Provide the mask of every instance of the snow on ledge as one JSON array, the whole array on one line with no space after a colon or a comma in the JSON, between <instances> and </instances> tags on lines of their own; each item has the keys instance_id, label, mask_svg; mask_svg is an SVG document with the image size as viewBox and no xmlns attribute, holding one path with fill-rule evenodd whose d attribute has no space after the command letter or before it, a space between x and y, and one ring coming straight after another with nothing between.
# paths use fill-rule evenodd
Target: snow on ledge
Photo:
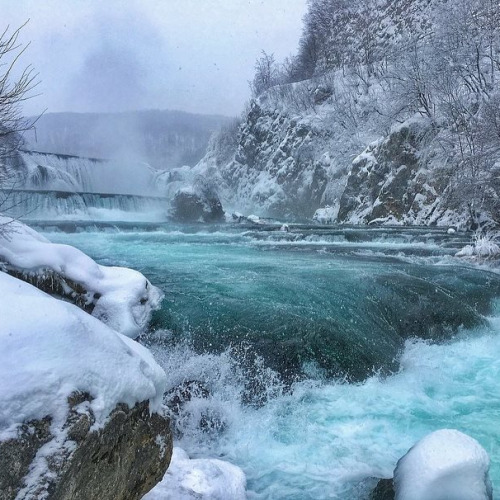
<instances>
[{"instance_id":1,"label":"snow on ledge","mask_svg":"<svg viewBox=\"0 0 500 500\"><path fill-rule=\"evenodd\" d=\"M95 415L97 425L101 425L118 403L125 403L131 407L138 402L150 400L150 411L159 411L166 382L165 373L155 361L149 351L134 341L116 332L72 304L58 300L22 281L0 271L0 440L15 436L16 428L20 423L50 415L59 426L65 421L68 409L67 397L75 391L87 392L94 398L90 405Z\"/></svg>"},{"instance_id":2,"label":"snow on ledge","mask_svg":"<svg viewBox=\"0 0 500 500\"><path fill-rule=\"evenodd\" d=\"M492 500L491 484L488 475L490 461L487 453L477 441L471 437L456 430L448 429L442 429L429 434L412 447L409 451L398 463L394 474L395 500L439 500L443 499L464 500Z\"/></svg>"},{"instance_id":3,"label":"snow on ledge","mask_svg":"<svg viewBox=\"0 0 500 500\"><path fill-rule=\"evenodd\" d=\"M190 459L186 452L180 448L174 446L171 462L163 480L154 487L149 493L144 496L142 500L242 500L246 499L246 479L242 469L230 463L216 459Z\"/></svg>"},{"instance_id":4,"label":"snow on ledge","mask_svg":"<svg viewBox=\"0 0 500 500\"><path fill-rule=\"evenodd\" d=\"M163 295L161 291L150 283L140 272L126 268L101 266L79 250L71 246L52 243L41 235L21 222L0 215L0 227L6 223L7 232L0 231L0 261L15 269L24 273L41 273L50 270L82 286L87 292L86 297L89 303L96 302L92 314L112 328L129 337L133 338L139 335L147 325L153 311L159 308Z\"/></svg>"}]
</instances>

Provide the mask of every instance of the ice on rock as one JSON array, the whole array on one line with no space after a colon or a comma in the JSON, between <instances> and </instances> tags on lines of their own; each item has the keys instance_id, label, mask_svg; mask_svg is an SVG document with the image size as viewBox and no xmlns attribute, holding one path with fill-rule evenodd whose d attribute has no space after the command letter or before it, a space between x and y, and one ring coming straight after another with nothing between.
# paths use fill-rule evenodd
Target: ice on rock
<instances>
[{"instance_id":1,"label":"ice on rock","mask_svg":"<svg viewBox=\"0 0 500 500\"><path fill-rule=\"evenodd\" d=\"M490 462L487 452L475 439L456 430L448 429L442 429L428 435L412 447L404 457L399 460L394 474L395 496L396 500L492 500L492 491L488 473Z\"/></svg>"},{"instance_id":2,"label":"ice on rock","mask_svg":"<svg viewBox=\"0 0 500 500\"><path fill-rule=\"evenodd\" d=\"M92 314L112 328L129 337L133 338L139 335L147 325L153 311L159 308L163 295L161 291L150 283L140 272L126 268L101 266L85 254L72 246L52 243L32 229L18 221L0 215L0 226L5 223L8 230L5 234L0 233L0 261L19 271L32 274L43 273L49 270L82 286L87 292L89 303L95 300L95 307Z\"/></svg>"},{"instance_id":3,"label":"ice on rock","mask_svg":"<svg viewBox=\"0 0 500 500\"><path fill-rule=\"evenodd\" d=\"M67 397L75 391L89 393L92 397L91 407L94 411L97 426L102 423L119 402L132 406L139 402L150 400L150 411L159 411L166 382L166 375L146 348L113 330L72 304L53 298L29 284L0 272L0 398L0 440L15 436L15 429L20 423L50 415L56 424L63 424L68 410Z\"/></svg>"},{"instance_id":4,"label":"ice on rock","mask_svg":"<svg viewBox=\"0 0 500 500\"><path fill-rule=\"evenodd\" d=\"M162 481L153 488L148 494L144 496L142 500L245 500L246 477L240 468L232 464L216 459L190 459L186 452L180 448L174 447L171 463Z\"/></svg>"},{"instance_id":5,"label":"ice on rock","mask_svg":"<svg viewBox=\"0 0 500 500\"><path fill-rule=\"evenodd\" d=\"M500 255L500 245L497 234L489 232L483 233L478 232L474 236L474 244L466 246L456 253L456 257L467 257L483 259L496 258Z\"/></svg>"}]
</instances>

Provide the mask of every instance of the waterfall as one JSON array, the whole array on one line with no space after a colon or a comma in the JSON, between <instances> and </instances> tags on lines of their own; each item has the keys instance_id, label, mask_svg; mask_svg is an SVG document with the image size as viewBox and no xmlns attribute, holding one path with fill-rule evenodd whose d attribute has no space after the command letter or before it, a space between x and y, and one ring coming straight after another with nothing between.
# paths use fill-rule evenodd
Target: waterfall
<instances>
[{"instance_id":1,"label":"waterfall","mask_svg":"<svg viewBox=\"0 0 500 500\"><path fill-rule=\"evenodd\" d=\"M79 220L108 220L159 221L165 219L166 205L165 200L159 197L116 194L90 193L81 193L62 191L36 190L12 190L4 194L5 200L1 208L4 213L17 218L22 217L29 219L44 220L68 219Z\"/></svg>"},{"instance_id":2,"label":"waterfall","mask_svg":"<svg viewBox=\"0 0 500 500\"><path fill-rule=\"evenodd\" d=\"M156 173L147 163L96 159L21 150L9 167L11 183L0 190L0 211L12 216L41 220L69 219L76 220L99 220L158 221L165 220L166 212L166 200L159 196L154 181Z\"/></svg>"},{"instance_id":3,"label":"waterfall","mask_svg":"<svg viewBox=\"0 0 500 500\"><path fill-rule=\"evenodd\" d=\"M20 151L24 179L23 188L33 189L61 190L78 192L97 193L130 194L141 195L156 194L153 183L155 172L149 165L143 162L132 162L79 157L68 155L62 155L29 151Z\"/></svg>"}]
</instances>

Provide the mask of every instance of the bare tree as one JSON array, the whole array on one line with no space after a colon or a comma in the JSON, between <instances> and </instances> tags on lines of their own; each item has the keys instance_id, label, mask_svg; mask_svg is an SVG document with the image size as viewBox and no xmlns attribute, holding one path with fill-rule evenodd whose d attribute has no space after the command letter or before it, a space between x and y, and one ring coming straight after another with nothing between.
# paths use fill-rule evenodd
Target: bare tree
<instances>
[{"instance_id":1,"label":"bare tree","mask_svg":"<svg viewBox=\"0 0 500 500\"><path fill-rule=\"evenodd\" d=\"M26 23L19 28L12 30L8 26L0 35L0 211L5 211L9 204L10 193L14 185L11 178L12 174L12 164L23 139L23 132L32 129L36 120L30 120L23 117L21 106L28 99L34 96L33 91L38 85L38 75L30 64L21 69L19 67L21 57L28 47L30 43L23 45L20 41L20 33ZM5 233L8 228L4 225L0 225L0 234Z\"/></svg>"},{"instance_id":2,"label":"bare tree","mask_svg":"<svg viewBox=\"0 0 500 500\"><path fill-rule=\"evenodd\" d=\"M253 80L250 85L254 97L258 96L279 82L279 69L273 54L269 54L263 51L261 57L256 61L255 68L255 75Z\"/></svg>"}]
</instances>

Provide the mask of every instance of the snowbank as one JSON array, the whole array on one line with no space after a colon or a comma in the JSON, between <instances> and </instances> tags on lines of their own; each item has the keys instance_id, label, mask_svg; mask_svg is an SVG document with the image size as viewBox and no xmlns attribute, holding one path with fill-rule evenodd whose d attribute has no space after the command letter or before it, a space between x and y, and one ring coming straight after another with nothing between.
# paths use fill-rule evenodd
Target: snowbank
<instances>
[{"instance_id":1,"label":"snowbank","mask_svg":"<svg viewBox=\"0 0 500 500\"><path fill-rule=\"evenodd\" d=\"M245 500L246 478L240 468L229 463L215 459L191 459L182 448L174 447L171 463L162 481L147 494L143 498L143 500L234 500Z\"/></svg>"},{"instance_id":2,"label":"snowbank","mask_svg":"<svg viewBox=\"0 0 500 500\"><path fill-rule=\"evenodd\" d=\"M442 499L465 500L491 500L492 496L491 484L488 475L490 461L487 453L476 440L456 430L444 429L432 433L422 439L399 461L394 474L396 500L437 500Z\"/></svg>"},{"instance_id":3,"label":"snowbank","mask_svg":"<svg viewBox=\"0 0 500 500\"><path fill-rule=\"evenodd\" d=\"M55 425L63 423L68 411L67 397L75 391L88 392L92 398L91 407L95 415L97 425L101 424L118 403L125 403L131 406L138 402L150 400L150 411L158 411L166 382L165 373L154 360L149 351L134 341L116 332L72 304L55 299L32 286L0 271L0 385L0 440L14 437L17 424L51 415Z\"/></svg>"},{"instance_id":4,"label":"snowbank","mask_svg":"<svg viewBox=\"0 0 500 500\"><path fill-rule=\"evenodd\" d=\"M76 248L66 245L54 244L24 224L6 217L0 216L0 226L5 223L8 230L4 235L0 230L0 263L5 262L8 268L27 274L41 276L49 270L61 277L70 280L84 288L84 300L87 305L93 304L92 315L126 336L133 338L141 333L149 321L153 310L158 309L163 296L162 292L151 284L140 272L126 268L101 266Z\"/></svg>"}]
</instances>

